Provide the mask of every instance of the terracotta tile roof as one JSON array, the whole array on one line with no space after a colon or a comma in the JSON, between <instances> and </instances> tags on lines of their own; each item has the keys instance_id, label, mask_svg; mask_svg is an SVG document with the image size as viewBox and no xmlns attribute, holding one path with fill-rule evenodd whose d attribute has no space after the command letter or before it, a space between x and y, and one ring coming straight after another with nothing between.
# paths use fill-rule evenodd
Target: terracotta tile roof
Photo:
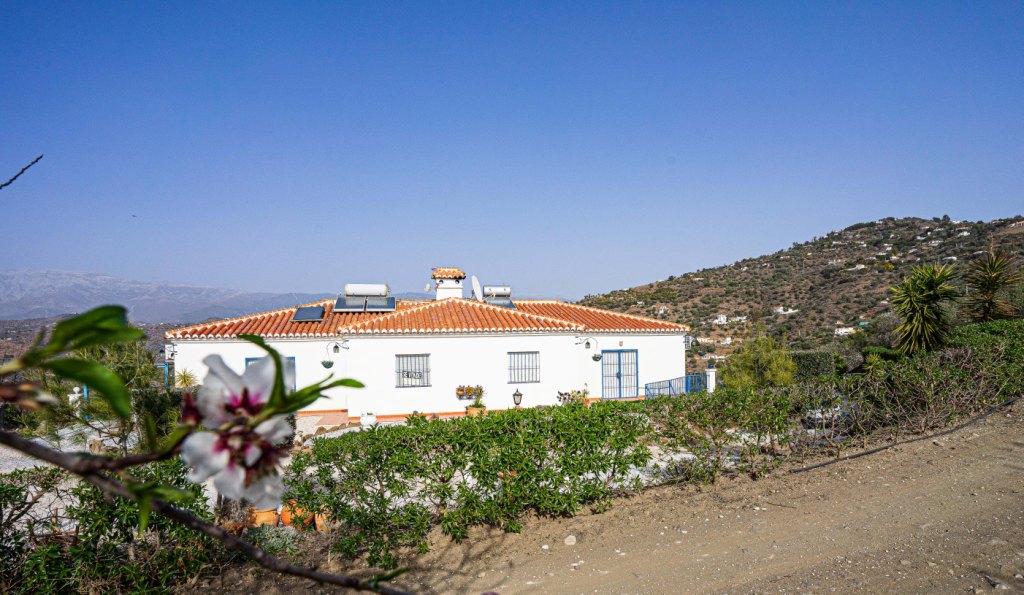
<instances>
[{"instance_id":1,"label":"terracotta tile roof","mask_svg":"<svg viewBox=\"0 0 1024 595\"><path fill-rule=\"evenodd\" d=\"M329 337L347 335L515 332L621 332L625 333L680 332L688 330L686 326L637 316L617 313L555 301L516 301L516 310L461 298L439 300L398 300L395 312L333 312L334 300L325 300L303 305L324 307L325 313L323 320L310 322L291 322L298 306L241 317L211 322L171 330L164 336L169 339L227 339L242 334L255 334L267 337Z\"/></svg>"},{"instance_id":2,"label":"terracotta tile roof","mask_svg":"<svg viewBox=\"0 0 1024 595\"><path fill-rule=\"evenodd\" d=\"M566 331L581 330L582 326L566 320L535 314L461 298L451 298L422 304L418 307L401 310L367 321L359 321L347 327L342 327L341 332L348 334L455 333L476 332L511 332Z\"/></svg>"},{"instance_id":3,"label":"terracotta tile roof","mask_svg":"<svg viewBox=\"0 0 1024 595\"><path fill-rule=\"evenodd\" d=\"M689 327L685 325L634 315L615 312L554 300L517 300L513 302L520 311L570 321L581 325L589 332L675 332L688 331Z\"/></svg>"},{"instance_id":4,"label":"terracotta tile roof","mask_svg":"<svg viewBox=\"0 0 1024 595\"><path fill-rule=\"evenodd\" d=\"M382 313L346 312L333 312L334 298L321 301L240 317L208 322L171 330L164 337L169 339L180 338L203 339L212 338L231 338L241 334L255 334L267 337L326 337L339 335L338 329L356 322L381 317ZM310 322L292 322L296 309L305 306L321 306L325 308L323 320ZM397 311L422 305L425 301L411 300L398 300Z\"/></svg>"},{"instance_id":5,"label":"terracotta tile roof","mask_svg":"<svg viewBox=\"0 0 1024 595\"><path fill-rule=\"evenodd\" d=\"M432 269L431 279L456 279L461 280L467 277L466 273L456 267L437 267Z\"/></svg>"}]
</instances>

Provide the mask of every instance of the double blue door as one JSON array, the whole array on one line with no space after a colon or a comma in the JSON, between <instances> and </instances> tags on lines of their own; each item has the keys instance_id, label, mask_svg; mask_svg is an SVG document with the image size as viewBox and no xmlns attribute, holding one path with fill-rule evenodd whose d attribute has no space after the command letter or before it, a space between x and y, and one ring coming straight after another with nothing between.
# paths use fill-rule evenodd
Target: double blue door
<instances>
[{"instance_id":1,"label":"double blue door","mask_svg":"<svg viewBox=\"0 0 1024 595\"><path fill-rule=\"evenodd\" d=\"M637 350L603 350L602 355L602 397L606 399L630 398L639 397L638 372L638 355Z\"/></svg>"}]
</instances>

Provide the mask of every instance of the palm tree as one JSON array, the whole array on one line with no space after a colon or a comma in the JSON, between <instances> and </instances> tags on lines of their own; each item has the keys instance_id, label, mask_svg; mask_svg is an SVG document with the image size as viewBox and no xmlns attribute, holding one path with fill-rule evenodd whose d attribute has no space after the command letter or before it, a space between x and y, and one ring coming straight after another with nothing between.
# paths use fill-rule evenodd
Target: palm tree
<instances>
[{"instance_id":1,"label":"palm tree","mask_svg":"<svg viewBox=\"0 0 1024 595\"><path fill-rule=\"evenodd\" d=\"M949 331L950 324L941 308L942 303L957 297L958 291L949 283L953 272L953 266L933 264L914 268L910 276L906 277L901 284L890 289L894 295L891 301L895 311L902 321L896 330L896 348L905 353L934 349L942 345Z\"/></svg>"},{"instance_id":2,"label":"palm tree","mask_svg":"<svg viewBox=\"0 0 1024 595\"><path fill-rule=\"evenodd\" d=\"M1016 307L1006 298L1007 290L1024 278L1018 266L1016 258L1003 248L996 249L990 245L988 252L970 263L965 274L965 281L969 291L965 303L968 314L975 322L985 322L998 319L1013 318L1019 314Z\"/></svg>"},{"instance_id":3,"label":"palm tree","mask_svg":"<svg viewBox=\"0 0 1024 595\"><path fill-rule=\"evenodd\" d=\"M186 389L194 387L198 384L198 380L195 374L186 368L181 370L176 376L176 383L178 387Z\"/></svg>"}]
</instances>

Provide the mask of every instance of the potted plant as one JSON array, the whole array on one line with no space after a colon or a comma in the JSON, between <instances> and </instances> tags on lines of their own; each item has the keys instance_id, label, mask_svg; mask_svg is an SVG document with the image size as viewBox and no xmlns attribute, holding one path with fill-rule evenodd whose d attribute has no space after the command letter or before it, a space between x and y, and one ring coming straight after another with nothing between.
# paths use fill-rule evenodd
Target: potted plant
<instances>
[{"instance_id":1,"label":"potted plant","mask_svg":"<svg viewBox=\"0 0 1024 595\"><path fill-rule=\"evenodd\" d=\"M468 417L474 417L482 415L486 409L486 408L483 402L483 396L484 392L482 387L478 386L473 390L474 398L471 404L466 408Z\"/></svg>"}]
</instances>

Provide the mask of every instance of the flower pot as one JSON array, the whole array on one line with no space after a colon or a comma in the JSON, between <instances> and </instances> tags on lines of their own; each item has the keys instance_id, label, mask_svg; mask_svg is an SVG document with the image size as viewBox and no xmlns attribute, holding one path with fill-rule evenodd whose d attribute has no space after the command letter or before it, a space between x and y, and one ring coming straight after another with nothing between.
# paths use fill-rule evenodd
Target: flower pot
<instances>
[{"instance_id":1,"label":"flower pot","mask_svg":"<svg viewBox=\"0 0 1024 595\"><path fill-rule=\"evenodd\" d=\"M298 528L302 525L309 526L313 523L313 517L304 509L296 506L296 500L291 500L283 506L280 514L281 524L285 526L292 526Z\"/></svg>"},{"instance_id":2,"label":"flower pot","mask_svg":"<svg viewBox=\"0 0 1024 595\"><path fill-rule=\"evenodd\" d=\"M371 413L365 413L360 416L360 424L364 426L372 425L378 422L375 414Z\"/></svg>"},{"instance_id":3,"label":"flower pot","mask_svg":"<svg viewBox=\"0 0 1024 595\"><path fill-rule=\"evenodd\" d=\"M467 406L467 416L471 417L475 417L483 415L486 410L486 407L481 407Z\"/></svg>"},{"instance_id":4,"label":"flower pot","mask_svg":"<svg viewBox=\"0 0 1024 595\"><path fill-rule=\"evenodd\" d=\"M246 525L249 527L255 527L265 525L276 526L278 523L278 514L276 509L267 509L259 510L251 508L246 517Z\"/></svg>"}]
</instances>

